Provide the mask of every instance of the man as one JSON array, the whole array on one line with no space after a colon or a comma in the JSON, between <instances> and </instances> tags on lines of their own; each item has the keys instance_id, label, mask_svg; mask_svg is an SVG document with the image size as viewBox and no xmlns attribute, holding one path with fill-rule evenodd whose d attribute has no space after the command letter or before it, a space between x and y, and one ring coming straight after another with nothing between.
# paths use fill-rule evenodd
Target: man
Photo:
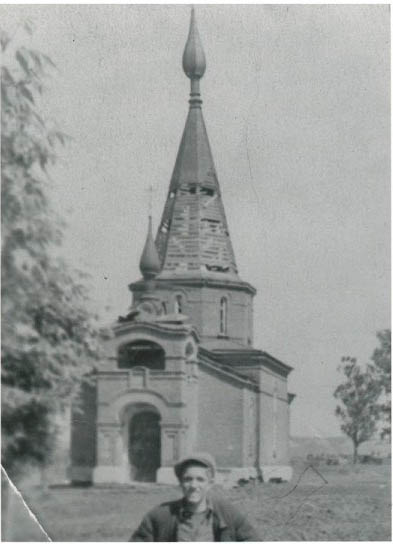
<instances>
[{"instance_id":1,"label":"man","mask_svg":"<svg viewBox=\"0 0 393 544\"><path fill-rule=\"evenodd\" d=\"M185 541L201 542L218 541L256 541L260 540L254 530L245 517L231 504L223 498L214 496L209 492L214 482L216 468L214 459L209 453L198 453L186 457L176 464L174 469L183 493L182 499L161 504L148 513L132 536L130 541L164 541L168 542Z\"/></svg>"}]
</instances>

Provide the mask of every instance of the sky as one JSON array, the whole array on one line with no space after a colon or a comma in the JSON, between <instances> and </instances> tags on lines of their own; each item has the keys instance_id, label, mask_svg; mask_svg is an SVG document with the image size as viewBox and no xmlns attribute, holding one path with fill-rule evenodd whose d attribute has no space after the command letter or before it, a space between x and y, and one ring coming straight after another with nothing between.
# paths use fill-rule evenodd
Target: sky
<instances>
[{"instance_id":1,"label":"sky","mask_svg":"<svg viewBox=\"0 0 393 544\"><path fill-rule=\"evenodd\" d=\"M341 378L337 370L342 355L351 355L366 363L377 344L376 331L390 327L390 30L389 5L206 5L196 5L197 22L208 66L201 84L204 116L215 163L240 276L258 289L254 304L254 345L294 367L289 380L289 390L297 395L291 407L291 434L324 437L340 434L333 393ZM59 159L51 174L54 183L53 198L57 209L69 220L63 252L72 264L89 272L94 306L106 323L127 312L132 299L126 285L140 277L138 265L147 230L148 188L153 185L153 224L158 226L187 113L189 82L182 70L181 59L188 32L190 5L0 5L0 23L19 43L47 52L59 68L48 82L42 108L73 140L59 152ZM23 23L28 20L35 26L32 38L23 32Z\"/></svg>"}]
</instances>

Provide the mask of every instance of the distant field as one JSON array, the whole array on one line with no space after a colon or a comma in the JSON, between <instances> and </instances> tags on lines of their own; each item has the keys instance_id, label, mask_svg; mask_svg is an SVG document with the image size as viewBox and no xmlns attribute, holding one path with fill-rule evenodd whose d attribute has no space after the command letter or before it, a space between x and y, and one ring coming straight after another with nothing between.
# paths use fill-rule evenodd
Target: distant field
<instances>
[{"instance_id":1,"label":"distant field","mask_svg":"<svg viewBox=\"0 0 393 544\"><path fill-rule=\"evenodd\" d=\"M328 482L324 482L314 471L308 470L301 479L297 487L293 490L303 467L298 466L293 482L282 484L254 484L222 492L247 513L250 519L259 530L262 540L276 541L285 540L332 540L336 541L375 540L391 540L390 518L391 514L390 469L389 465L375 466L363 466L356 468L351 466L325 467L317 468ZM25 499L44 527L53 541L126 541L146 511L156 504L178 496L178 492L174 487L153 485L147 486L107 488L51 488L45 493L35 486L23 491ZM15 541L28 540L33 541L42 540L37 532L31 532L23 515L15 512L11 532L7 539Z\"/></svg>"}]
</instances>

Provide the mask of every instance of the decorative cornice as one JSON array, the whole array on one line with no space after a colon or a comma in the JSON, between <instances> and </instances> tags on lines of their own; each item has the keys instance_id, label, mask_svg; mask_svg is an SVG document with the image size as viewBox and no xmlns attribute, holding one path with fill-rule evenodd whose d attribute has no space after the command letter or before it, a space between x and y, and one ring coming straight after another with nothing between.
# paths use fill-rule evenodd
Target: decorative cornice
<instances>
[{"instance_id":1,"label":"decorative cornice","mask_svg":"<svg viewBox=\"0 0 393 544\"><path fill-rule=\"evenodd\" d=\"M174 290L180 286L189 287L211 287L221 289L225 289L236 290L246 292L255 297L257 290L250 284L241 280L232 280L197 277L174 277L172 278L168 278L162 279L156 278L155 282L156 290L161 288L166 289L170 288ZM129 289L133 292L139 292L147 290L146 282L142 279L129 284Z\"/></svg>"},{"instance_id":2,"label":"decorative cornice","mask_svg":"<svg viewBox=\"0 0 393 544\"><path fill-rule=\"evenodd\" d=\"M231 367L235 366L240 369L242 366L253 367L265 367L285 377L294 369L292 367L273 357L266 352L260 350L252 349L226 350L218 350L210 351L200 346L199 348L199 352L220 363Z\"/></svg>"},{"instance_id":3,"label":"decorative cornice","mask_svg":"<svg viewBox=\"0 0 393 544\"><path fill-rule=\"evenodd\" d=\"M199 338L195 328L190 325L173 325L165 324L165 322L153 321L137 321L133 322L125 322L120 324L116 324L112 327L116 338L117 337L127 334L131 332L139 331L143 330L166 335L185 337L192 335L199 341Z\"/></svg>"},{"instance_id":4,"label":"decorative cornice","mask_svg":"<svg viewBox=\"0 0 393 544\"><path fill-rule=\"evenodd\" d=\"M250 387L254 390L258 391L258 385L255 381L250 378L240 374L228 366L222 365L211 359L205 355L198 355L198 363L203 365L214 370L214 371L226 376L226 377L235 381L243 385Z\"/></svg>"}]
</instances>

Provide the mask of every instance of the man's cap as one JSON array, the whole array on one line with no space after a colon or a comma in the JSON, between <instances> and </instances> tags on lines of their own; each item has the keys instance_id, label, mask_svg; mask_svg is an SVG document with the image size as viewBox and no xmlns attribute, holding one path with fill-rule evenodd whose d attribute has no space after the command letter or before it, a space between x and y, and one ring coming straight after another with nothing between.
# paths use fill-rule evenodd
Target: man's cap
<instances>
[{"instance_id":1,"label":"man's cap","mask_svg":"<svg viewBox=\"0 0 393 544\"><path fill-rule=\"evenodd\" d=\"M190 454L182 458L179 462L175 464L174 469L176 475L178 479L180 479L185 466L194 462L203 465L211 470L214 477L216 469L216 464L214 458L211 454L203 452L195 452L197 453Z\"/></svg>"}]
</instances>

